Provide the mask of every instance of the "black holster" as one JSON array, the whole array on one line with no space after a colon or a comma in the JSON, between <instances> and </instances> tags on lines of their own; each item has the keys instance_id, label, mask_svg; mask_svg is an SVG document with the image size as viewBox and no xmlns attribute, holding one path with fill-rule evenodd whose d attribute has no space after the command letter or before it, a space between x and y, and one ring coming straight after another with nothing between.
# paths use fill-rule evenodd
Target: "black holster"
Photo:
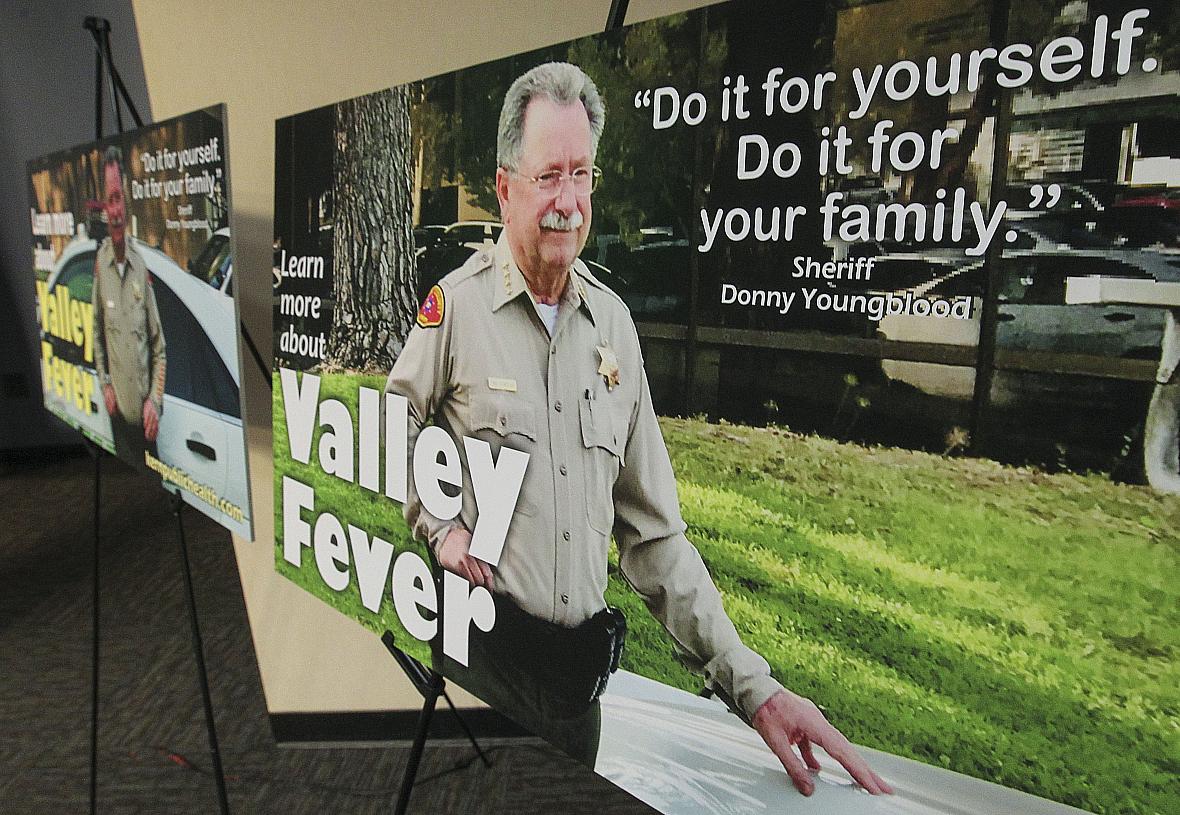
<instances>
[{"instance_id":1,"label":"black holster","mask_svg":"<svg viewBox=\"0 0 1180 815\"><path fill-rule=\"evenodd\" d=\"M492 630L485 636L502 658L513 660L540 678L556 698L575 712L586 709L598 699L606 689L610 674L617 670L624 646L627 626L624 614L613 606L605 608L577 627L567 628L530 615L505 596L495 594L496 620Z\"/></svg>"}]
</instances>

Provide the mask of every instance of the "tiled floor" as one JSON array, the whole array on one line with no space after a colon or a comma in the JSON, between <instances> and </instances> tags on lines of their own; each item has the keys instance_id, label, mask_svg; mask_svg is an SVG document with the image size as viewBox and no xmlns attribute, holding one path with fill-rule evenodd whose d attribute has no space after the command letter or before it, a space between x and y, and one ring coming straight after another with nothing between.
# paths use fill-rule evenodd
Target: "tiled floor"
<instances>
[{"instance_id":1,"label":"tiled floor","mask_svg":"<svg viewBox=\"0 0 1180 815\"><path fill-rule=\"evenodd\" d=\"M92 506L93 462L86 455L49 451L0 462L0 814L86 812L88 807L90 714ZM212 813L218 810L184 605L179 546L169 500L155 482L108 458L103 465L101 640L98 807L99 813ZM356 749L276 748L271 735L228 534L193 510L185 519L231 811L238 813L390 813L408 750L403 747ZM428 746L410 811L426 813L649 813L651 809L536 740L494 745L492 769L471 761L472 751L458 746ZM428 778L470 761L469 765L432 781Z\"/></svg>"}]
</instances>

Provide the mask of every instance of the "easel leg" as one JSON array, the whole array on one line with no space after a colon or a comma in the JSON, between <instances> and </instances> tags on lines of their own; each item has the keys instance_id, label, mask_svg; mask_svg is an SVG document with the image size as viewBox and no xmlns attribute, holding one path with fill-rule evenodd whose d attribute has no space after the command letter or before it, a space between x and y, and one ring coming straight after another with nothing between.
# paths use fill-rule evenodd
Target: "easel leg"
<instances>
[{"instance_id":1,"label":"easel leg","mask_svg":"<svg viewBox=\"0 0 1180 815\"><path fill-rule=\"evenodd\" d=\"M95 107L96 139L103 139L103 79L109 79L111 96L117 123L117 132L123 132L123 125L120 100L126 105L137 128L143 126L142 120L115 66L110 40L111 26L108 19L93 16L85 17L83 27L90 32L95 44L96 52L96 70Z\"/></svg>"},{"instance_id":2,"label":"easel leg","mask_svg":"<svg viewBox=\"0 0 1180 815\"><path fill-rule=\"evenodd\" d=\"M187 608L191 627L191 639L203 702L207 734L217 789L220 812L224 815L229 813L228 799L223 769L220 754L203 650L203 644L198 620L191 574L191 569L182 516L183 502L179 496L174 496L173 506L177 521L178 534L182 556Z\"/></svg>"},{"instance_id":3,"label":"easel leg","mask_svg":"<svg viewBox=\"0 0 1180 815\"><path fill-rule=\"evenodd\" d=\"M485 766L490 767L491 763L447 693L444 677L397 647L393 633L387 630L381 637L383 643L415 687L423 695L424 701L407 765L403 778L395 811L396 815L404 815L414 786L419 764L423 753L434 711L440 696L444 698Z\"/></svg>"},{"instance_id":4,"label":"easel leg","mask_svg":"<svg viewBox=\"0 0 1180 815\"><path fill-rule=\"evenodd\" d=\"M479 756L485 767L492 767L491 762L478 743L466 722L456 707L446 691L444 684L442 692L444 698L468 739Z\"/></svg>"},{"instance_id":5,"label":"easel leg","mask_svg":"<svg viewBox=\"0 0 1180 815\"><path fill-rule=\"evenodd\" d=\"M103 135L103 80L104 76L103 67L103 50L100 48L96 48L95 75L95 107L96 139L101 139Z\"/></svg>"},{"instance_id":6,"label":"easel leg","mask_svg":"<svg viewBox=\"0 0 1180 815\"><path fill-rule=\"evenodd\" d=\"M419 716L414 740L411 749L407 765L403 777L395 810L396 815L402 815L406 813L410 797L412 793L420 761L423 754L438 696L438 693L430 693L425 696L423 707Z\"/></svg>"},{"instance_id":7,"label":"easel leg","mask_svg":"<svg viewBox=\"0 0 1180 815\"><path fill-rule=\"evenodd\" d=\"M99 604L100 590L99 568L100 562L100 505L101 483L101 461L102 451L90 444L89 449L94 460L93 546L92 579L92 664L89 805L90 815L95 815L97 800L97 754L98 732L99 686L100 627L100 608Z\"/></svg>"}]
</instances>

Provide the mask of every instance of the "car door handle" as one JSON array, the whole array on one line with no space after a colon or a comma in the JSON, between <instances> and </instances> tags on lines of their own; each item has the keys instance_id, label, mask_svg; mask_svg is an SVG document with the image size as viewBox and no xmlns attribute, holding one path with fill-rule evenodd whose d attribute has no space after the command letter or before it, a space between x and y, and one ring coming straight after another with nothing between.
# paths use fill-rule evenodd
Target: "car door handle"
<instances>
[{"instance_id":1,"label":"car door handle","mask_svg":"<svg viewBox=\"0 0 1180 815\"><path fill-rule=\"evenodd\" d=\"M211 461L216 461L217 456L215 450L211 446L192 438L186 439L186 445L190 451Z\"/></svg>"},{"instance_id":2,"label":"car door handle","mask_svg":"<svg viewBox=\"0 0 1180 815\"><path fill-rule=\"evenodd\" d=\"M1009 322L1015 320L1015 314L1001 312L997 314L997 320L1000 322Z\"/></svg>"},{"instance_id":3,"label":"car door handle","mask_svg":"<svg viewBox=\"0 0 1180 815\"><path fill-rule=\"evenodd\" d=\"M1134 320L1135 316L1134 314L1123 312L1115 312L1104 315L1104 319L1109 322L1116 323Z\"/></svg>"}]
</instances>

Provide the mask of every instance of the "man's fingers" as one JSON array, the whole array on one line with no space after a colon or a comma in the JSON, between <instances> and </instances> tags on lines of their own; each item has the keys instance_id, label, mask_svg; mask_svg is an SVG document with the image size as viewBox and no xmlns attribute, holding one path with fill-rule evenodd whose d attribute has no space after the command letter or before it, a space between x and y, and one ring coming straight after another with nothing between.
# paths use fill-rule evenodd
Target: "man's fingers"
<instances>
[{"instance_id":1,"label":"man's fingers","mask_svg":"<svg viewBox=\"0 0 1180 815\"><path fill-rule=\"evenodd\" d=\"M876 795L889 791L887 787L871 769L852 744L841 735L838 742L830 747L821 743L825 750L843 766L857 783L870 793Z\"/></svg>"},{"instance_id":2,"label":"man's fingers","mask_svg":"<svg viewBox=\"0 0 1180 815\"><path fill-rule=\"evenodd\" d=\"M469 582L473 582L470 572L467 565L465 557L460 557L457 561L449 562L442 560L441 562L444 568Z\"/></svg>"},{"instance_id":3,"label":"man's fingers","mask_svg":"<svg viewBox=\"0 0 1180 815\"><path fill-rule=\"evenodd\" d=\"M143 406L143 425L146 441L154 441L157 435L159 417L154 405L149 399L145 399Z\"/></svg>"},{"instance_id":4,"label":"man's fingers","mask_svg":"<svg viewBox=\"0 0 1180 815\"><path fill-rule=\"evenodd\" d=\"M487 576L483 568L483 564L477 559L468 554L467 559L468 568L471 572L474 579L474 584L482 587L487 588Z\"/></svg>"},{"instance_id":5,"label":"man's fingers","mask_svg":"<svg viewBox=\"0 0 1180 815\"><path fill-rule=\"evenodd\" d=\"M474 567L469 557L463 556L460 561L463 576L473 585L479 585L478 569Z\"/></svg>"},{"instance_id":6,"label":"man's fingers","mask_svg":"<svg viewBox=\"0 0 1180 815\"><path fill-rule=\"evenodd\" d=\"M467 570L470 575L470 582L474 585L488 588L487 582L490 575L487 574L483 568L484 564L477 559L467 554L464 558L464 563Z\"/></svg>"},{"instance_id":7,"label":"man's fingers","mask_svg":"<svg viewBox=\"0 0 1180 815\"><path fill-rule=\"evenodd\" d=\"M797 790L805 796L810 796L814 790L814 782L808 770L796 755L789 745L784 741L781 749L776 748L775 752L788 774Z\"/></svg>"},{"instance_id":8,"label":"man's fingers","mask_svg":"<svg viewBox=\"0 0 1180 815\"><path fill-rule=\"evenodd\" d=\"M815 757L812 750L811 743L808 739L804 738L798 744L799 749L805 763L808 768L815 771L821 770L821 766Z\"/></svg>"},{"instance_id":9,"label":"man's fingers","mask_svg":"<svg viewBox=\"0 0 1180 815\"><path fill-rule=\"evenodd\" d=\"M479 570L482 574L484 587L490 591L493 589L493 575L491 565L477 558L472 558L475 562Z\"/></svg>"},{"instance_id":10,"label":"man's fingers","mask_svg":"<svg viewBox=\"0 0 1180 815\"><path fill-rule=\"evenodd\" d=\"M893 794L894 792L893 788L878 774L870 769L871 773L881 791L887 794Z\"/></svg>"},{"instance_id":11,"label":"man's fingers","mask_svg":"<svg viewBox=\"0 0 1180 815\"><path fill-rule=\"evenodd\" d=\"M780 761L798 791L805 796L811 795L814 790L814 782L808 770L795 754L785 731L777 730L768 735L763 734L764 739Z\"/></svg>"}]
</instances>

